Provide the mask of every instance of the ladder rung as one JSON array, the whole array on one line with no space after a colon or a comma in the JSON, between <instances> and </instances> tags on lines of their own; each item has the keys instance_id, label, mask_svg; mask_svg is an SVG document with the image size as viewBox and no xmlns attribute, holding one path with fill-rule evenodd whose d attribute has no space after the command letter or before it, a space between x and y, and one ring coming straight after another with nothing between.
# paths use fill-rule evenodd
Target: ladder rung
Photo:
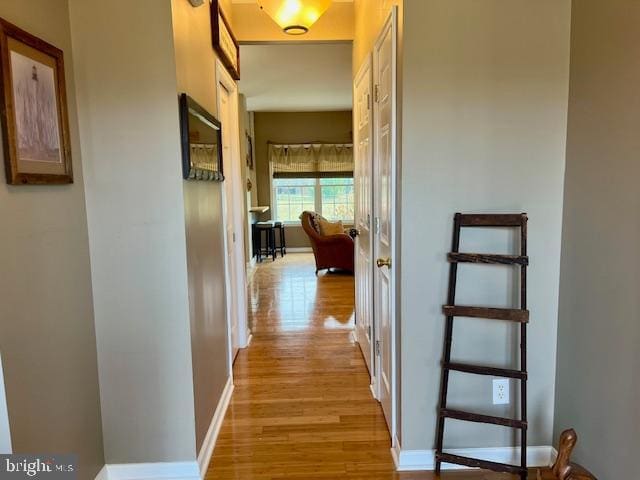
<instances>
[{"instance_id":1,"label":"ladder rung","mask_svg":"<svg viewBox=\"0 0 640 480\"><path fill-rule=\"evenodd\" d=\"M530 262L527 256L491 254L463 253L453 252L448 254L449 261L453 263L475 263L492 264L515 265L525 266Z\"/></svg>"},{"instance_id":2,"label":"ladder rung","mask_svg":"<svg viewBox=\"0 0 640 480\"><path fill-rule=\"evenodd\" d=\"M460 214L460 227L521 227L526 220L526 214Z\"/></svg>"},{"instance_id":3,"label":"ladder rung","mask_svg":"<svg viewBox=\"0 0 640 480\"><path fill-rule=\"evenodd\" d=\"M529 310L481 307L443 305L443 311L446 316L457 317L483 318L488 319L502 320L523 323L527 323L529 320Z\"/></svg>"},{"instance_id":4,"label":"ladder rung","mask_svg":"<svg viewBox=\"0 0 640 480\"><path fill-rule=\"evenodd\" d=\"M505 369L485 366L460 363L443 363L443 368L450 370L461 372L507 378L512 378L526 380L528 375L527 373L519 370Z\"/></svg>"},{"instance_id":5,"label":"ladder rung","mask_svg":"<svg viewBox=\"0 0 640 480\"><path fill-rule=\"evenodd\" d=\"M449 418L458 420L497 425L519 429L527 429L527 422L503 417L497 417L450 409L440 409L440 416L442 417Z\"/></svg>"},{"instance_id":6,"label":"ladder rung","mask_svg":"<svg viewBox=\"0 0 640 480\"><path fill-rule=\"evenodd\" d=\"M482 460L446 453L438 452L436 455L436 459L442 462L454 464L463 465L470 467L480 468L497 472L520 474L524 473L526 471L523 467Z\"/></svg>"}]
</instances>

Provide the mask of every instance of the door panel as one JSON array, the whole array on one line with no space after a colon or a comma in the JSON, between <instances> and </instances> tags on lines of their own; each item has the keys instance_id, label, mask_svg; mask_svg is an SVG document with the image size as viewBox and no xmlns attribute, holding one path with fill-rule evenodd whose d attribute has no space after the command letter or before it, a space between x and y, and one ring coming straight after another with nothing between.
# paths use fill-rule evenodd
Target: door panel
<instances>
[{"instance_id":1,"label":"door panel","mask_svg":"<svg viewBox=\"0 0 640 480\"><path fill-rule=\"evenodd\" d=\"M394 241L393 221L395 204L394 200L395 124L395 37L396 33L395 12L385 25L374 47L373 60L373 72L375 88L374 125L373 129L375 141L374 160L373 205L375 221L373 248L377 264L374 273L374 316L376 323L376 338L379 343L378 349L378 396L390 431L393 435L394 348L392 344L395 340L393 319L394 297L393 261Z\"/></svg>"},{"instance_id":2,"label":"door panel","mask_svg":"<svg viewBox=\"0 0 640 480\"><path fill-rule=\"evenodd\" d=\"M356 319L356 337L361 349L371 376L374 377L373 346L373 276L371 219L372 215L372 137L371 84L372 80L371 61L367 60L357 75L354 84L354 127L356 207L355 224L359 233L356 239L355 251Z\"/></svg>"},{"instance_id":3,"label":"door panel","mask_svg":"<svg viewBox=\"0 0 640 480\"><path fill-rule=\"evenodd\" d=\"M229 181L224 181L223 185L225 200L226 263L227 267L228 282L227 295L229 322L231 329L230 335L231 337L232 359L235 359L238 352L238 309L239 301L237 288L236 288L238 276L237 267L235 260L235 247L236 238L234 224L234 219L232 207L234 204L233 182ZM231 113L230 94L228 90L223 87L218 89L222 132L223 160L232 158L231 146L230 129L224 127L231 124ZM228 163L224 166L228 169L234 167ZM226 173L231 179L233 177Z\"/></svg>"}]
</instances>

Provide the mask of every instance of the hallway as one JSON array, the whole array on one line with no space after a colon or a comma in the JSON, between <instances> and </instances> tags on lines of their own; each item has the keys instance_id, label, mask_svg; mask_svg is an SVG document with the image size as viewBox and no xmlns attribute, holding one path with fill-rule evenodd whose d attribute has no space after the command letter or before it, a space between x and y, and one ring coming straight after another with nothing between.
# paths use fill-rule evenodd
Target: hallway
<instances>
[{"instance_id":1,"label":"hallway","mask_svg":"<svg viewBox=\"0 0 640 480\"><path fill-rule=\"evenodd\" d=\"M336 479L362 479L375 480L406 479L434 479L431 473L395 474L387 429L380 406L371 396L368 374L358 346L352 340L351 333L354 323L354 288L352 275L314 273L313 256L309 254L290 254L273 262L267 261L257 267L250 286L250 317L253 339L249 348L240 351L234 366L235 390L220 433L207 475L207 480ZM446 474L442 478L461 479L497 479L510 477L467 472Z\"/></svg>"},{"instance_id":2,"label":"hallway","mask_svg":"<svg viewBox=\"0 0 640 480\"><path fill-rule=\"evenodd\" d=\"M378 404L371 396L368 374L358 347L351 339L354 317L353 276L339 274L316 274L311 254L290 254L272 264L269 260L258 267L250 286L250 319L253 338L250 348L240 351L234 366L235 390L212 459L208 479L250 479L371 478L372 474L380 474L379 478L391 478L393 465L389 450L388 432Z\"/></svg>"}]
</instances>

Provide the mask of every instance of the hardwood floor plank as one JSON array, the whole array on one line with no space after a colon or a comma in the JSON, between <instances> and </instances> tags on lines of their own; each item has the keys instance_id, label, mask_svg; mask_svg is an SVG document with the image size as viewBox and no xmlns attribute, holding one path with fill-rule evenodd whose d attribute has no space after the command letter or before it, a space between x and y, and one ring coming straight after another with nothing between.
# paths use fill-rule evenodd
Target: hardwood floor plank
<instances>
[{"instance_id":1,"label":"hardwood floor plank","mask_svg":"<svg viewBox=\"0 0 640 480\"><path fill-rule=\"evenodd\" d=\"M396 473L390 452L389 433L379 405L371 396L368 373L361 352L350 335L354 325L354 283L351 275L321 273L316 278L312 255L307 254L290 254L273 262L267 261L257 267L250 286L250 326L253 336L250 347L239 352L234 365L234 393L220 432L205 480L416 480L501 480L515 477L477 471L445 472L440 478L429 472Z\"/></svg>"}]
</instances>

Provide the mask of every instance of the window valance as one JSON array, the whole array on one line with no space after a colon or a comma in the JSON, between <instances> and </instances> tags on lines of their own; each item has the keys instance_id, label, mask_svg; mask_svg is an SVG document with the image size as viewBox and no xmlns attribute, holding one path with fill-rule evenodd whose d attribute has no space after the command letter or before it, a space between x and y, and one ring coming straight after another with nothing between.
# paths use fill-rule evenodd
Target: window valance
<instances>
[{"instance_id":1,"label":"window valance","mask_svg":"<svg viewBox=\"0 0 640 480\"><path fill-rule=\"evenodd\" d=\"M354 168L353 151L353 144L308 143L310 144L269 144L269 157L272 170L273 178L302 178L353 177Z\"/></svg>"}]
</instances>

